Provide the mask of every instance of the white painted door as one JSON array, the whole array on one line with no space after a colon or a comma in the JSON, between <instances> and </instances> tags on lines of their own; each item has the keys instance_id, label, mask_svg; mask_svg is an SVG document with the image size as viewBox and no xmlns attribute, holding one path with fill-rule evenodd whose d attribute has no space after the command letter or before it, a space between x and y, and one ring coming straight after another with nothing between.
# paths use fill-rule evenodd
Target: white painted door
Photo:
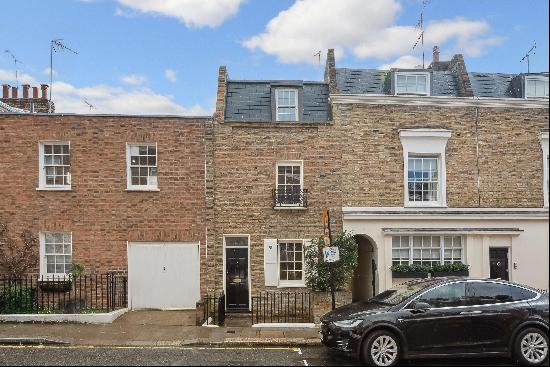
<instances>
[{"instance_id":1,"label":"white painted door","mask_svg":"<svg viewBox=\"0 0 550 367\"><path fill-rule=\"evenodd\" d=\"M199 245L195 243L166 243L134 242L129 244L128 249L129 307L133 309L196 309L196 303L200 298L200 268Z\"/></svg>"}]
</instances>

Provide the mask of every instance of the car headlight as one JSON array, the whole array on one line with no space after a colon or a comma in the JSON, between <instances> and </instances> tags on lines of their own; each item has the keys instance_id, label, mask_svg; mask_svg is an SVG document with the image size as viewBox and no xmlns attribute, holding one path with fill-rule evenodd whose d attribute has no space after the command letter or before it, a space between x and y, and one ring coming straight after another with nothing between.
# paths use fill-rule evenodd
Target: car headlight
<instances>
[{"instance_id":1,"label":"car headlight","mask_svg":"<svg viewBox=\"0 0 550 367\"><path fill-rule=\"evenodd\" d=\"M352 320L347 320L337 321L333 322L334 325L338 327L347 328L354 328L362 323L364 321L361 319L350 319Z\"/></svg>"}]
</instances>

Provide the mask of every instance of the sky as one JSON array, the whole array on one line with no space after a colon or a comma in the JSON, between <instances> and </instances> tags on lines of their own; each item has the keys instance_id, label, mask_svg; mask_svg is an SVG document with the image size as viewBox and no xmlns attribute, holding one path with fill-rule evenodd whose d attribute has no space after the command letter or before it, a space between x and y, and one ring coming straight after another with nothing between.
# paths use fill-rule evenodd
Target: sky
<instances>
[{"instance_id":1,"label":"sky","mask_svg":"<svg viewBox=\"0 0 550 367\"><path fill-rule=\"evenodd\" d=\"M60 51L53 54L53 81L52 99L56 105L56 112L141 114L210 115L215 107L218 67L226 64L231 79L263 79L322 80L327 48L335 48L338 67L386 69L393 67L414 67L422 64L422 46L413 47L421 31L416 26L423 10L426 65L431 61L432 47L437 44L441 50L441 60L450 59L454 53L463 53L469 71L518 73L527 71L527 63L519 61L536 41L536 52L531 58L531 71L548 71L549 0L242 0L20 0L2 2L0 6L0 82L12 85L50 83L50 40L61 39L63 44L79 53Z\"/></svg>"}]
</instances>

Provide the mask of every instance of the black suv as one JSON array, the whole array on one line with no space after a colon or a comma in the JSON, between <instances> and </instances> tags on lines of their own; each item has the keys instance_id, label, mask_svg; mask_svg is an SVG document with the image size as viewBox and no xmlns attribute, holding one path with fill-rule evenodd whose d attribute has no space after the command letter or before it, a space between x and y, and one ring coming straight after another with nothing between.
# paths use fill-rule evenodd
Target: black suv
<instances>
[{"instance_id":1,"label":"black suv","mask_svg":"<svg viewBox=\"0 0 550 367\"><path fill-rule=\"evenodd\" d=\"M528 287L500 280L459 278L431 278L407 282L386 291L365 302L358 302L338 308L321 318L321 341L328 347L358 358L369 365L384 366L394 366L400 359L481 356L509 356L526 365L542 365L548 358L549 305L548 295Z\"/></svg>"}]
</instances>

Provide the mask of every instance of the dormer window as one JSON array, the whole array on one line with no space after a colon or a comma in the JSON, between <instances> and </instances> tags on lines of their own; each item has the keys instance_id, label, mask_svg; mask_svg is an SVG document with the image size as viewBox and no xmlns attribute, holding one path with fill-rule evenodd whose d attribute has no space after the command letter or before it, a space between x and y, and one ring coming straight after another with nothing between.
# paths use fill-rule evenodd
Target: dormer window
<instances>
[{"instance_id":1,"label":"dormer window","mask_svg":"<svg viewBox=\"0 0 550 367\"><path fill-rule=\"evenodd\" d=\"M548 77L540 76L525 76L525 98L549 98L549 81Z\"/></svg>"},{"instance_id":2,"label":"dormer window","mask_svg":"<svg viewBox=\"0 0 550 367\"><path fill-rule=\"evenodd\" d=\"M286 89L279 88L275 90L276 104L276 121L298 121L298 90L285 88Z\"/></svg>"},{"instance_id":3,"label":"dormer window","mask_svg":"<svg viewBox=\"0 0 550 367\"><path fill-rule=\"evenodd\" d=\"M429 73L425 72L396 72L395 85L395 95L430 95L430 77Z\"/></svg>"}]
</instances>

